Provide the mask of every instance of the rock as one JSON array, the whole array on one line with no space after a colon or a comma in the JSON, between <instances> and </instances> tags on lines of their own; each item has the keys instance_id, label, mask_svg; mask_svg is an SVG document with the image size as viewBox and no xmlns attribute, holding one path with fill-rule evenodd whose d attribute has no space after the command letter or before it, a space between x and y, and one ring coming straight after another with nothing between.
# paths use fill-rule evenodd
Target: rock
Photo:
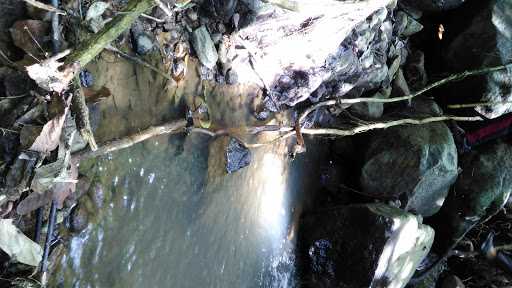
<instances>
[{"instance_id":1,"label":"rock","mask_svg":"<svg viewBox=\"0 0 512 288\"><path fill-rule=\"evenodd\" d=\"M218 59L218 55L213 42L205 26L202 26L193 31L192 38L192 44L201 63L208 68L211 69L216 65Z\"/></svg>"},{"instance_id":2,"label":"rock","mask_svg":"<svg viewBox=\"0 0 512 288\"><path fill-rule=\"evenodd\" d=\"M441 207L450 187L454 183L457 176L457 150L452 136L447 126L443 123L434 123L420 126L413 125L389 128L372 135L369 141L369 146L365 154L365 161L361 175L361 185L364 193L372 197L388 199L399 198L405 210L424 216L430 216L436 213Z\"/></svg>"},{"instance_id":3,"label":"rock","mask_svg":"<svg viewBox=\"0 0 512 288\"><path fill-rule=\"evenodd\" d=\"M106 199L105 198L105 194L104 189L100 183L96 183L91 190L90 188L88 194L95 206L95 207L99 209L103 207Z\"/></svg>"},{"instance_id":4,"label":"rock","mask_svg":"<svg viewBox=\"0 0 512 288\"><path fill-rule=\"evenodd\" d=\"M232 173L237 171L249 165L252 159L251 151L235 138L231 138L228 145L226 152L226 169L228 173Z\"/></svg>"},{"instance_id":5,"label":"rock","mask_svg":"<svg viewBox=\"0 0 512 288\"><path fill-rule=\"evenodd\" d=\"M408 84L404 76L402 69L399 69L395 76L395 78L393 81L393 88L391 93L392 97L397 97L406 96L411 94Z\"/></svg>"},{"instance_id":6,"label":"rock","mask_svg":"<svg viewBox=\"0 0 512 288\"><path fill-rule=\"evenodd\" d=\"M226 83L230 84L228 85L233 85L238 83L238 76L234 70L233 69L229 69L226 75Z\"/></svg>"},{"instance_id":7,"label":"rock","mask_svg":"<svg viewBox=\"0 0 512 288\"><path fill-rule=\"evenodd\" d=\"M85 69L80 72L79 76L82 87L91 87L94 83L94 78L92 74L87 70Z\"/></svg>"},{"instance_id":8,"label":"rock","mask_svg":"<svg viewBox=\"0 0 512 288\"><path fill-rule=\"evenodd\" d=\"M419 32L423 29L423 25L417 21L413 18L412 17L408 17L407 24L404 30L402 31L401 36L405 37L409 37Z\"/></svg>"},{"instance_id":9,"label":"rock","mask_svg":"<svg viewBox=\"0 0 512 288\"><path fill-rule=\"evenodd\" d=\"M454 275L449 275L442 281L441 288L465 288L465 286L462 281L461 279Z\"/></svg>"},{"instance_id":10,"label":"rock","mask_svg":"<svg viewBox=\"0 0 512 288\"><path fill-rule=\"evenodd\" d=\"M442 11L457 8L468 0L403 0L407 6L412 7L421 11Z\"/></svg>"},{"instance_id":11,"label":"rock","mask_svg":"<svg viewBox=\"0 0 512 288\"><path fill-rule=\"evenodd\" d=\"M350 111L358 115L363 116L370 119L377 119L381 117L383 115L384 107L383 103L372 103L365 102L361 103L357 103L353 105L350 107ZM369 97L374 98L379 98L381 99L388 98L380 92L378 92L373 95Z\"/></svg>"},{"instance_id":12,"label":"rock","mask_svg":"<svg viewBox=\"0 0 512 288\"><path fill-rule=\"evenodd\" d=\"M398 11L395 15L395 24L393 28L396 34L405 38L410 36L419 32L423 29L423 25L422 25L416 20L412 17L411 17L406 13L402 11Z\"/></svg>"},{"instance_id":13,"label":"rock","mask_svg":"<svg viewBox=\"0 0 512 288\"><path fill-rule=\"evenodd\" d=\"M84 230L88 226L89 216L85 206L79 204L72 212L70 216L70 230L73 232L78 233Z\"/></svg>"},{"instance_id":14,"label":"rock","mask_svg":"<svg viewBox=\"0 0 512 288\"><path fill-rule=\"evenodd\" d=\"M412 90L417 91L423 88L427 85L428 80L424 65L425 64L424 53L419 50L414 50L409 56L406 63L404 71L404 75L407 82Z\"/></svg>"},{"instance_id":15,"label":"rock","mask_svg":"<svg viewBox=\"0 0 512 288\"><path fill-rule=\"evenodd\" d=\"M428 272L420 279L415 279L414 276L406 287L409 288L436 288L439 281L441 275L447 268L447 259L443 259L438 263ZM429 253L418 267L416 272L421 271L426 268L434 264L437 259L437 257Z\"/></svg>"},{"instance_id":16,"label":"rock","mask_svg":"<svg viewBox=\"0 0 512 288\"><path fill-rule=\"evenodd\" d=\"M493 216L505 205L512 191L512 145L500 142L484 146L461 156L460 163L462 171L446 201L433 224L435 230L439 233L436 237L436 251L441 254L447 251L461 239L475 225Z\"/></svg>"},{"instance_id":17,"label":"rock","mask_svg":"<svg viewBox=\"0 0 512 288\"><path fill-rule=\"evenodd\" d=\"M483 3L479 1L468 3L478 5L472 8L479 12L469 21L465 20L472 11L462 13L454 21L464 23L464 29L456 32L457 37L447 45L447 52L443 61L452 73L510 63L512 56L512 12L512 1L490 1ZM457 95L464 95L473 96L472 102L510 102L488 106L482 106L475 109L488 118L495 118L512 111L512 67L507 70L497 71L451 85L452 89L449 93L457 93Z\"/></svg>"},{"instance_id":18,"label":"rock","mask_svg":"<svg viewBox=\"0 0 512 288\"><path fill-rule=\"evenodd\" d=\"M234 39L238 54L232 65L238 74L239 82L268 87L268 110L275 111L304 101L312 95L317 99L334 96L341 97L355 88L359 88L349 96L355 97L369 90L379 88L386 77L388 72L387 61L388 49L394 38L392 26L391 11L395 6L395 1L372 0L363 2L348 3L340 1L326 0L306 0L300 1L299 13L273 6L261 12L256 18L256 22L240 30L238 39ZM254 56L256 60L252 69L250 60ZM320 96L318 91L324 91Z\"/></svg>"},{"instance_id":19,"label":"rock","mask_svg":"<svg viewBox=\"0 0 512 288\"><path fill-rule=\"evenodd\" d=\"M208 11L213 11L216 15L216 16L220 18L225 22L229 22L232 16L233 17L238 0L208 0L203 2L202 7Z\"/></svg>"},{"instance_id":20,"label":"rock","mask_svg":"<svg viewBox=\"0 0 512 288\"><path fill-rule=\"evenodd\" d=\"M421 224L421 218L392 207L381 204L368 204L346 206L317 212L304 216L301 222L298 241L301 260L300 274L305 279L299 279L304 283L308 283L309 287L404 287L421 261L429 251L434 237L434 231L428 226Z\"/></svg>"},{"instance_id":21,"label":"rock","mask_svg":"<svg viewBox=\"0 0 512 288\"><path fill-rule=\"evenodd\" d=\"M152 50L154 45L153 41L149 35L145 33L140 33L135 36L136 43L135 47L136 53L140 55L144 55L151 51Z\"/></svg>"},{"instance_id":22,"label":"rock","mask_svg":"<svg viewBox=\"0 0 512 288\"><path fill-rule=\"evenodd\" d=\"M428 98L420 97L416 97L411 101L412 103L412 108L416 115L417 114L424 114L426 117L431 116L439 116L443 115L443 111L442 110L434 100Z\"/></svg>"}]
</instances>

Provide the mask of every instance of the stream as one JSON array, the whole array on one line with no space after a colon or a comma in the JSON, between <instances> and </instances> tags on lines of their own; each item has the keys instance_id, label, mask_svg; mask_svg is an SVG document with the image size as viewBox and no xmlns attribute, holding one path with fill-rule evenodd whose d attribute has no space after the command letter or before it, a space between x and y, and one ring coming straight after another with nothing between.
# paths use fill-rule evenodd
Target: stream
<instances>
[{"instance_id":1,"label":"stream","mask_svg":"<svg viewBox=\"0 0 512 288\"><path fill-rule=\"evenodd\" d=\"M299 215L306 205L316 175L310 175L321 154L313 148L293 161L288 156L288 148L285 142L252 149L252 163L247 167L231 174L225 172L224 154L227 137L212 139L206 135L194 133L188 135L171 135L158 137L92 161L89 168L80 167L101 184L104 207L98 211L86 229L71 239L68 252L61 258L59 268L53 280L63 287L295 287L296 282L294 249ZM211 93L210 108L215 121L228 123L248 115L236 115L245 109L229 110L229 96ZM105 110L115 117L111 110L114 103L119 107L120 99L110 99L100 105L100 110ZM143 75L151 75L135 67L124 71L135 71L139 90ZM110 63L105 71L96 73L118 74L119 67ZM109 126L116 125L109 121L100 121L98 136ZM116 89L131 91L129 86L111 88L115 97L127 94L117 93ZM121 60L117 66L130 65Z\"/></svg>"}]
</instances>

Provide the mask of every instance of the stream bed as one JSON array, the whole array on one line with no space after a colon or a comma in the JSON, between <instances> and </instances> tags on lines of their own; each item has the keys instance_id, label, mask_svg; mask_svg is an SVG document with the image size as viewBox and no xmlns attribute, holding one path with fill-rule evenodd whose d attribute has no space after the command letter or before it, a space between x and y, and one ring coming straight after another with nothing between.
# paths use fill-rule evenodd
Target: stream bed
<instances>
[{"instance_id":1,"label":"stream bed","mask_svg":"<svg viewBox=\"0 0 512 288\"><path fill-rule=\"evenodd\" d=\"M316 165L321 154L313 148L306 154L293 161L288 156L288 145L284 141L252 150L252 163L247 167L231 174L226 174L224 157L227 137L213 139L206 135L194 133L158 137L95 160L80 167L82 171L97 182L95 188L102 190L96 194L102 204L85 230L71 239L68 252L62 257L53 281L66 287L294 287L296 281L294 247L299 216L309 197L308 192L317 176L312 168ZM229 111L229 97L219 92L210 94L210 108L214 121L228 123L243 117L244 109ZM108 110L111 116L114 101L121 102L114 98L101 103L99 110ZM112 88L114 96L123 95L122 90L131 91L128 86ZM117 65L110 65L103 73L118 73ZM100 119L99 136L106 126L112 127ZM143 71L135 77L144 77ZM119 79L116 83L128 83ZM135 83L145 82L138 79ZM122 61L120 65L128 65Z\"/></svg>"}]
</instances>

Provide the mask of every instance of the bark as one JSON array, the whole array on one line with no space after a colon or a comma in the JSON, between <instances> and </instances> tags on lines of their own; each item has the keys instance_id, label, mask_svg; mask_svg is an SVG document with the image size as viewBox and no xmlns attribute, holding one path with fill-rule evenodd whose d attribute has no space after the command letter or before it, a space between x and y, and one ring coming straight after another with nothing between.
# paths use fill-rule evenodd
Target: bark
<instances>
[{"instance_id":1,"label":"bark","mask_svg":"<svg viewBox=\"0 0 512 288\"><path fill-rule=\"evenodd\" d=\"M123 9L122 13L119 14L100 31L81 43L81 44L66 60L67 63L78 63L82 68L93 59L109 44L130 27L135 20L144 12L155 6L156 4L154 0L130 0L126 7Z\"/></svg>"}]
</instances>

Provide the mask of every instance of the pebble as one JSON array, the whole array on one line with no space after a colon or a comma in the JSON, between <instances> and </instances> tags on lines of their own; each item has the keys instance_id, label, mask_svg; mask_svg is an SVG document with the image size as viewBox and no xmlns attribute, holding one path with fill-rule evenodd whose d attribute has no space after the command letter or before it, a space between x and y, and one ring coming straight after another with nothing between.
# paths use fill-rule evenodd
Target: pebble
<instances>
[{"instance_id":1,"label":"pebble","mask_svg":"<svg viewBox=\"0 0 512 288\"><path fill-rule=\"evenodd\" d=\"M91 87L94 83L94 78L92 74L88 70L84 69L84 70L80 72L79 76L82 87Z\"/></svg>"},{"instance_id":2,"label":"pebble","mask_svg":"<svg viewBox=\"0 0 512 288\"><path fill-rule=\"evenodd\" d=\"M233 85L238 83L238 76L235 71L234 72L231 68L227 73L225 79L226 77L226 83L230 85Z\"/></svg>"},{"instance_id":3,"label":"pebble","mask_svg":"<svg viewBox=\"0 0 512 288\"><path fill-rule=\"evenodd\" d=\"M78 233L82 231L87 227L88 223L88 217L89 219L88 213L84 207L80 205L74 209L71 214L70 229L73 232Z\"/></svg>"},{"instance_id":4,"label":"pebble","mask_svg":"<svg viewBox=\"0 0 512 288\"><path fill-rule=\"evenodd\" d=\"M152 39L147 34L143 33L142 33L136 36L136 53L140 55L144 55L151 51L154 45Z\"/></svg>"},{"instance_id":5,"label":"pebble","mask_svg":"<svg viewBox=\"0 0 512 288\"><path fill-rule=\"evenodd\" d=\"M198 57L201 63L208 68L211 69L216 65L218 59L218 55L213 42L210 35L205 26L202 26L192 32L192 43Z\"/></svg>"}]
</instances>

